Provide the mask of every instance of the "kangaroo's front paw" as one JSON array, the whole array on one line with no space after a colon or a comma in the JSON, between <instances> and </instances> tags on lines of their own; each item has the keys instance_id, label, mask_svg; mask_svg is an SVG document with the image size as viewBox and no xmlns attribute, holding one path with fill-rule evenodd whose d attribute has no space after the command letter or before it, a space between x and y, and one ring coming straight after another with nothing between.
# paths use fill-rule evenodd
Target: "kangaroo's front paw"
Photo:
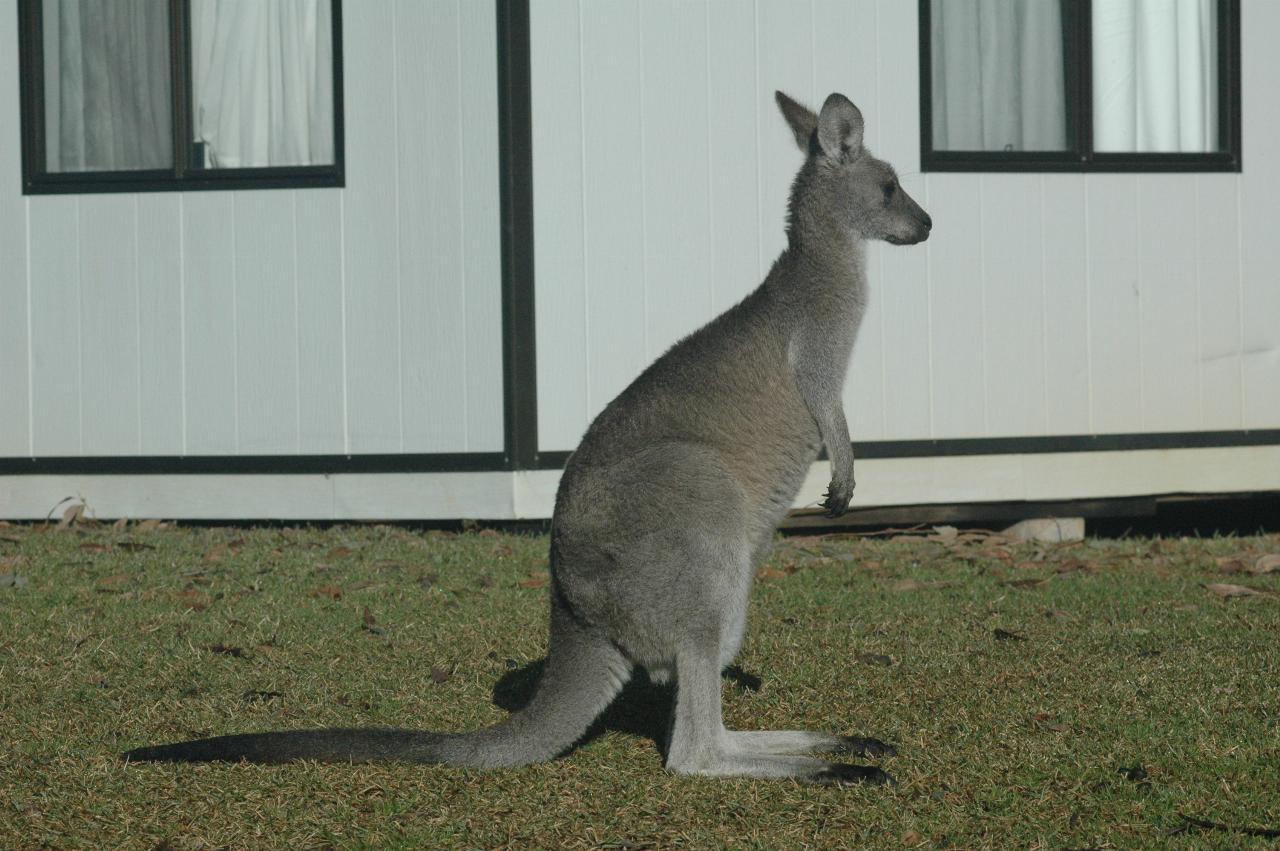
<instances>
[{"instance_id":1,"label":"kangaroo's front paw","mask_svg":"<svg viewBox=\"0 0 1280 851\"><path fill-rule=\"evenodd\" d=\"M852 497L853 483L851 479L847 486L832 480L822 506L826 509L826 516L833 518L838 517L846 512Z\"/></svg>"}]
</instances>

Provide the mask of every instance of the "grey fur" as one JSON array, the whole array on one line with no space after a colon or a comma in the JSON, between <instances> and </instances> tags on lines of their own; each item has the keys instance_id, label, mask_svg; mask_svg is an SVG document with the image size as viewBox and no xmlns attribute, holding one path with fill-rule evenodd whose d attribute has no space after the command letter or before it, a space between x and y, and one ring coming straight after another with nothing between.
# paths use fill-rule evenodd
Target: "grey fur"
<instances>
[{"instance_id":1,"label":"grey fur","mask_svg":"<svg viewBox=\"0 0 1280 851\"><path fill-rule=\"evenodd\" d=\"M667 757L667 769L684 774L792 777L818 783L889 782L880 769L828 762L808 755L815 752L892 753L892 747L875 740L800 731L727 732L721 721L720 671L733 659L743 639L748 595L754 573L822 444L828 449L833 471L825 506L833 516L845 512L854 488L853 457L840 395L855 336L866 306L865 241L874 238L907 245L927 238L932 220L900 187L892 168L864 149L862 114L844 96L832 93L817 116L779 91L776 99L806 158L792 188L785 249L758 290L659 357L598 416L565 466L552 522L550 643L545 672L532 703L493 728L461 734L384 730L322 730L230 736L131 751L129 760L400 760L493 768L550 759L573 745L622 688L635 666L643 666L656 681L676 678L677 693Z\"/></svg>"}]
</instances>

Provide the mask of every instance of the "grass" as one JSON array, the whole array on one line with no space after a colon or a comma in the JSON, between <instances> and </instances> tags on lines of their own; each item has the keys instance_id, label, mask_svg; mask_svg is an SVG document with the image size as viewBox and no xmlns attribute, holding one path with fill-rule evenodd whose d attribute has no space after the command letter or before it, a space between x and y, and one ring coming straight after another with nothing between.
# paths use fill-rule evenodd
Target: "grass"
<instances>
[{"instance_id":1,"label":"grass","mask_svg":"<svg viewBox=\"0 0 1280 851\"><path fill-rule=\"evenodd\" d=\"M672 693L642 682L631 687L591 740L555 763L493 773L404 765L123 765L116 754L130 747L200 735L319 725L389 725L458 730L495 722L527 696L545 645L546 539L489 532L450 534L377 526L317 529L158 528L9 526L0 529L0 848L451 847L1273 848L1277 840L1191 825L1184 816L1232 827L1280 827L1280 573L1222 575L1221 557L1280 552L1280 537L1096 541L1070 546L1012 545L977 536L954 539L785 538L757 581L739 675L724 682L726 724L739 728L804 727L873 735L899 744L900 756L882 761L899 782L896 788L815 788L790 782L673 777L664 773L658 747ZM1268 593L1227 600L1203 587L1216 581L1246 585Z\"/></svg>"}]
</instances>

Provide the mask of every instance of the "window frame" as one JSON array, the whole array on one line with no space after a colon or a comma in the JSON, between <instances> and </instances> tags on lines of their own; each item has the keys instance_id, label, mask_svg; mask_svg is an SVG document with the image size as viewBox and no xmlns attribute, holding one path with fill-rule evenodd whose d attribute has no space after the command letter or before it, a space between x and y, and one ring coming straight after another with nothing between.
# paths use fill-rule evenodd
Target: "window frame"
<instances>
[{"instance_id":1,"label":"window frame","mask_svg":"<svg viewBox=\"0 0 1280 851\"><path fill-rule=\"evenodd\" d=\"M1238 172L1242 170L1241 124L1240 0L1218 0L1218 61L1219 105L1218 128L1222 151L1203 153L1131 152L1096 152L1093 148L1092 52L1092 0L1065 0L1063 6L1064 74L1068 150L1060 151L977 151L937 150L933 148L932 107L932 47L931 14L932 0L919 0L920 118L920 155L922 172Z\"/></svg>"},{"instance_id":2,"label":"window frame","mask_svg":"<svg viewBox=\"0 0 1280 851\"><path fill-rule=\"evenodd\" d=\"M169 53L171 80L172 137L174 160L171 168L146 170L54 172L46 171L46 146L42 0L19 0L19 83L20 87L22 183L24 195L219 190L285 189L336 187L345 186L342 23L342 0L331 0L333 66L334 164L211 169L192 167L194 142L189 139L192 115L190 0L169 0Z\"/></svg>"}]
</instances>

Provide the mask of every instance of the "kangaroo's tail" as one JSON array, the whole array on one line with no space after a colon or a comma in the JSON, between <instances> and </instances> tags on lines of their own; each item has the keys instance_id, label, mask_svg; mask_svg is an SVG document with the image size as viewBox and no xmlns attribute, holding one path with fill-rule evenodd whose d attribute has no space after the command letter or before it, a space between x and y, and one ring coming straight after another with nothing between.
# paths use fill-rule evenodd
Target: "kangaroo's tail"
<instances>
[{"instance_id":1,"label":"kangaroo's tail","mask_svg":"<svg viewBox=\"0 0 1280 851\"><path fill-rule=\"evenodd\" d=\"M553 598L549 654L536 692L529 705L492 727L469 733L447 733L377 728L304 730L223 736L131 750L122 755L128 761L242 761L274 763L306 759L328 762L398 761L489 768L508 767L552 759L576 743L600 713L608 706L630 676L631 664L615 645L594 629L577 621L558 600Z\"/></svg>"}]
</instances>

